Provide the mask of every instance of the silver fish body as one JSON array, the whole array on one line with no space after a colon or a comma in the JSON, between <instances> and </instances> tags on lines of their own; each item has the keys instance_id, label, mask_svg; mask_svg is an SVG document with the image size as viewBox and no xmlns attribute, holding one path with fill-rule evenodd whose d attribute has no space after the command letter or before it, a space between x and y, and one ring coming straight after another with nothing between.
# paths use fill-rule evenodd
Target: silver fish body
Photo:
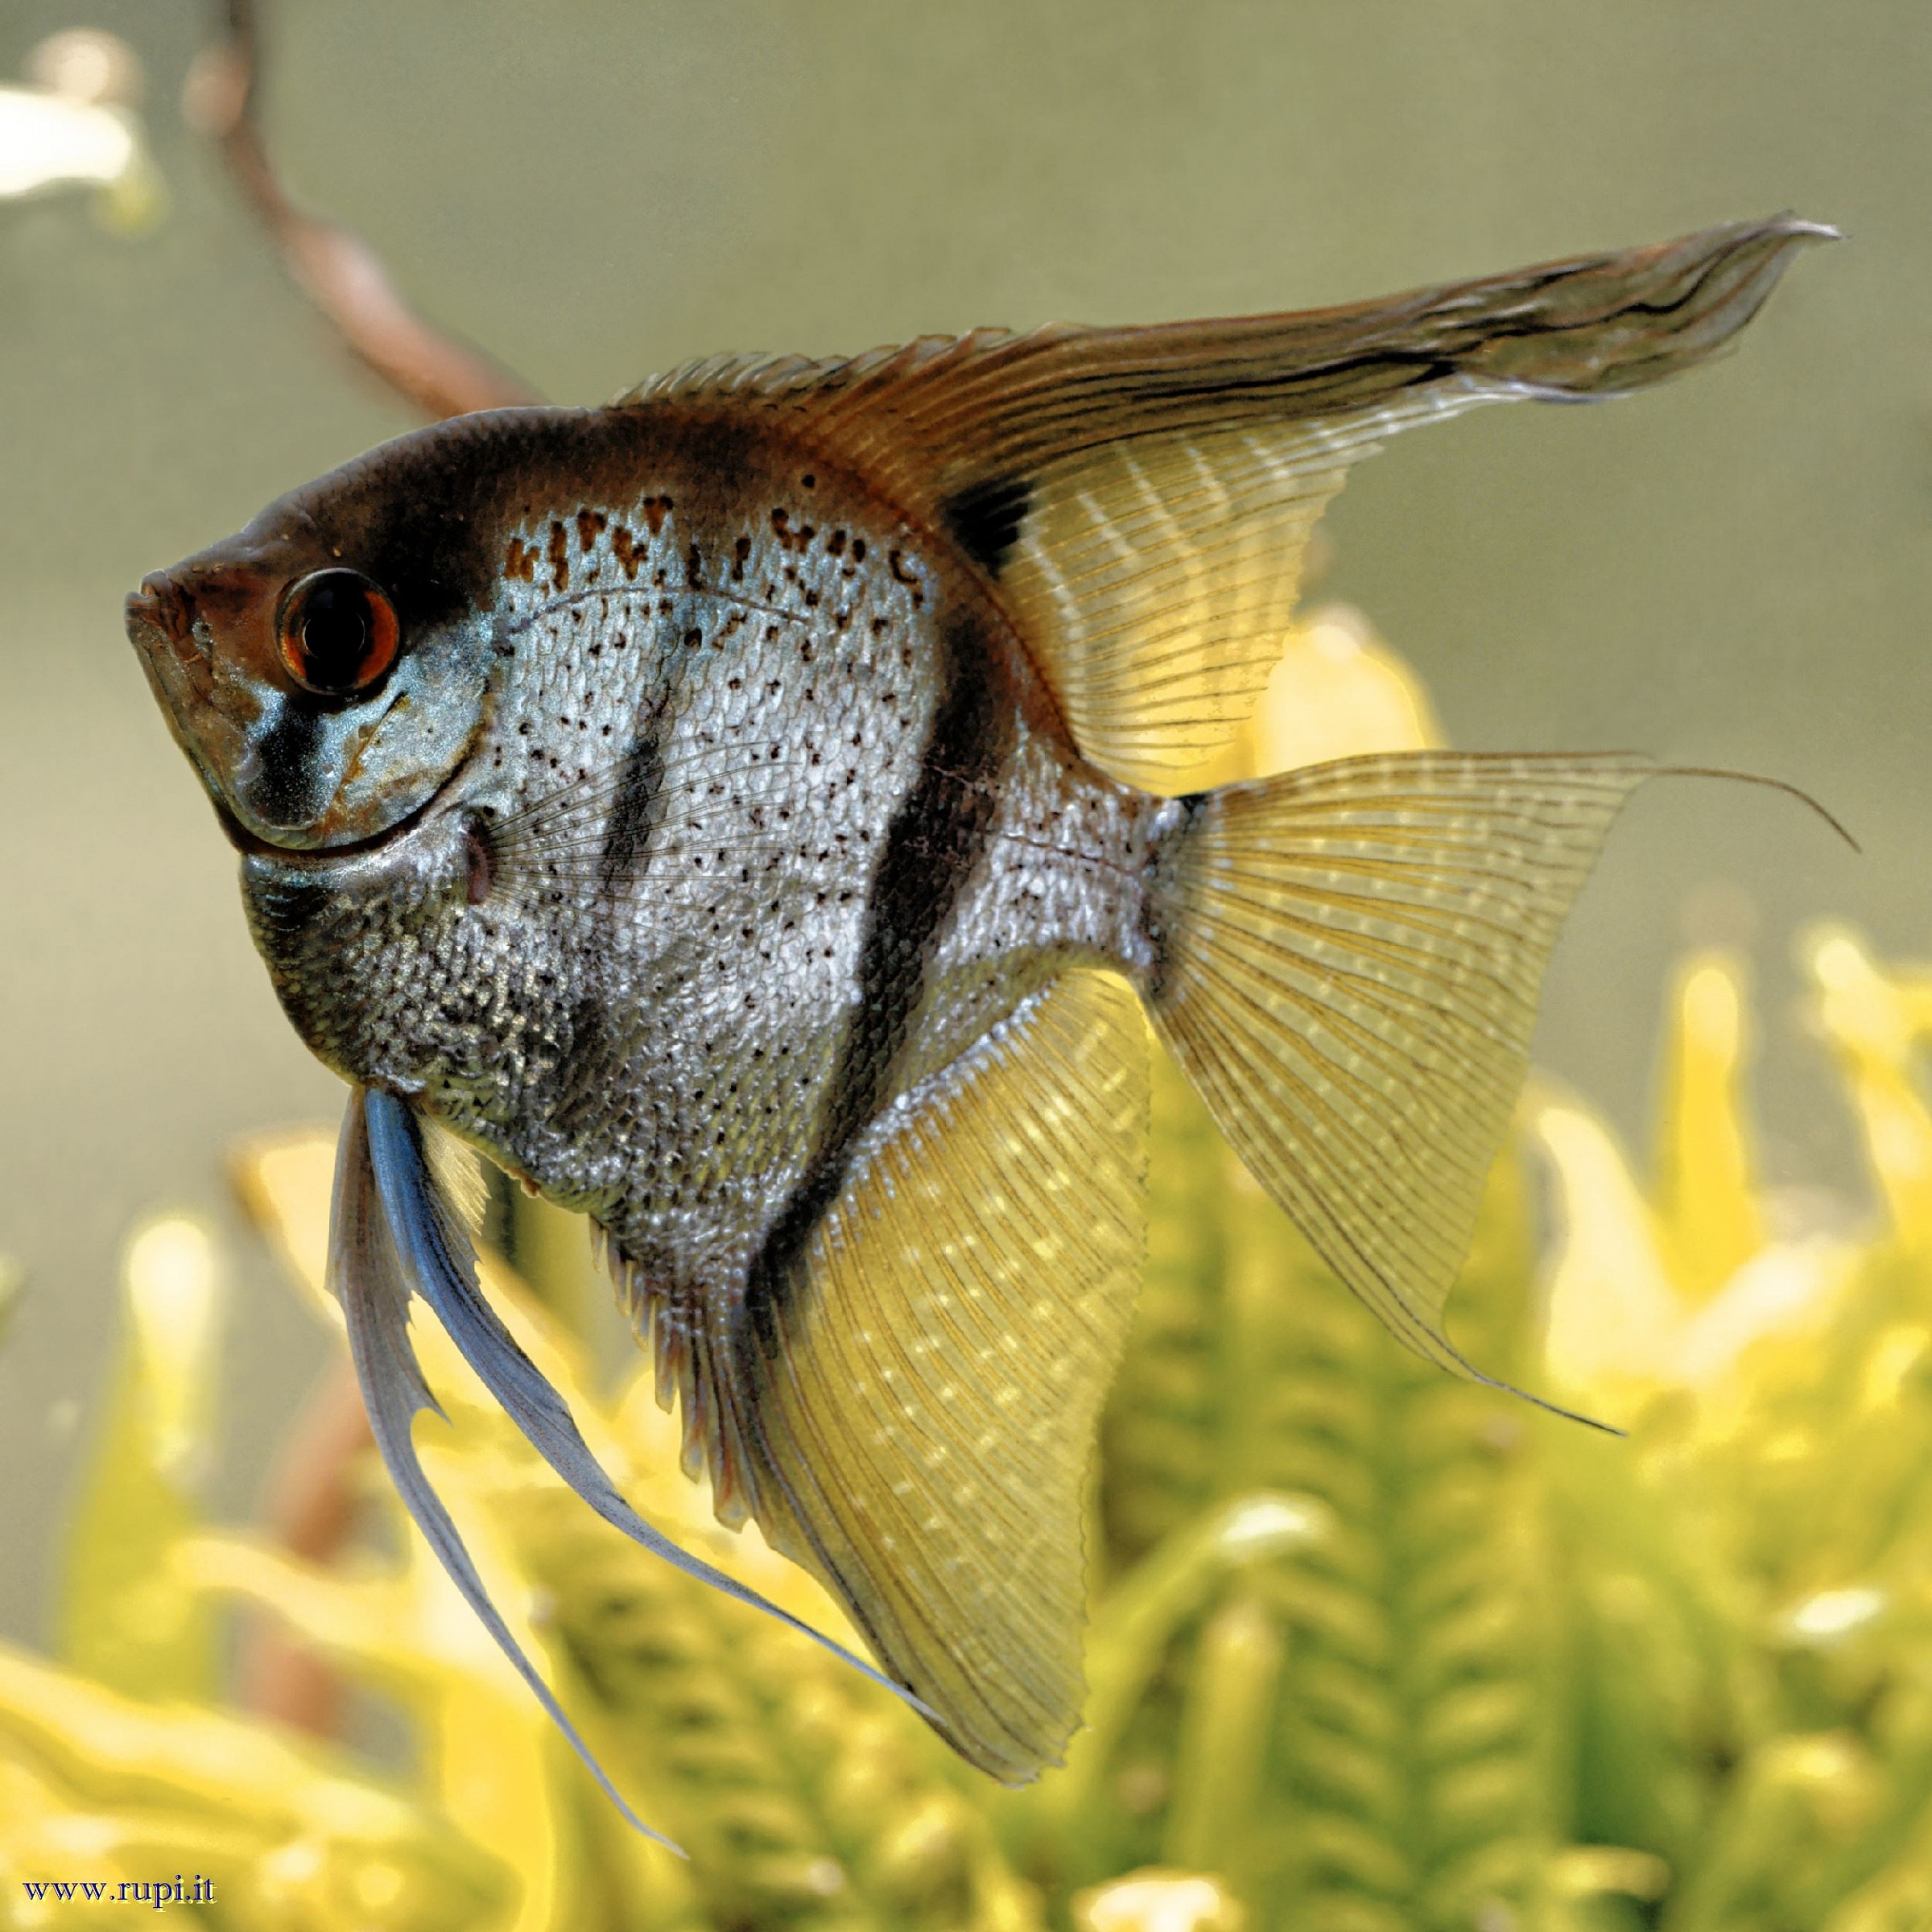
<instances>
[{"instance_id":1,"label":"silver fish body","mask_svg":"<svg viewBox=\"0 0 1932 1932\"><path fill-rule=\"evenodd\" d=\"M1524 1066L1542 966L1617 808L1652 768L1640 758L1415 754L1354 760L1179 798L1168 776L1236 729L1274 663L1307 537L1349 464L1391 433L1489 402L1599 396L1651 382L1724 349L1816 228L1785 217L1341 310L1154 328L976 335L835 362L714 360L650 384L605 411L503 411L407 436L274 504L243 534L143 585L129 623L163 707L240 850L250 925L293 1023L354 1090L338 1184L334 1270L378 1443L424 1534L542 1697L415 1460L409 1418L427 1402L402 1318L421 1295L542 1452L612 1522L726 1588L631 1513L477 1290L467 1236L436 1185L422 1136L439 1124L598 1226L726 1520L750 1517L840 1596L892 1682L976 1765L1015 1781L1056 1760L1080 1712L1080 1493L1099 1407L1133 1306L1151 1019L1248 1166L1340 1274L1414 1348L1464 1371L1442 1314Z\"/></svg>"},{"instance_id":2,"label":"silver fish body","mask_svg":"<svg viewBox=\"0 0 1932 1932\"><path fill-rule=\"evenodd\" d=\"M517 514L465 528L502 566L489 638L493 674L476 696L481 735L434 806L369 849L246 852L242 873L252 929L291 1018L314 1051L350 1082L396 1092L605 1231L675 1381L700 1323L724 1339L761 1286L757 1264L787 1217L806 1228L893 1105L1069 967L1150 972L1146 886L1150 843L1179 808L1109 778L1077 755L997 601L944 545L811 456L752 479L723 438L680 435L641 411L472 419L386 450L386 486L408 497L416 451L441 460L453 434L489 442L489 461L566 514ZM266 514L266 531L331 530L328 485ZM584 443L604 441L622 491L586 493ZM714 1437L712 1475L722 1509L738 1510L734 1472Z\"/></svg>"}]
</instances>

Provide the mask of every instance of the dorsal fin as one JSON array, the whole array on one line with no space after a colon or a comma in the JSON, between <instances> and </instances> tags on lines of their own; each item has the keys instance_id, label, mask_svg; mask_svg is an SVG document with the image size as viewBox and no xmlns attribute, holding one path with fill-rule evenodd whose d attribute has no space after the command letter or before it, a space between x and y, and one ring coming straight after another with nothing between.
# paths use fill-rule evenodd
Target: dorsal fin
<instances>
[{"instance_id":1,"label":"dorsal fin","mask_svg":"<svg viewBox=\"0 0 1932 1932\"><path fill-rule=\"evenodd\" d=\"M1120 777L1154 789L1226 739L1252 707L1280 650L1307 536L1352 463L1391 432L1491 401L1604 396L1652 383L1719 353L1757 311L1795 249L1833 231L1781 216L1624 253L1592 255L1347 308L1267 316L1112 328L1054 324L1022 336L990 329L839 359L715 357L645 383L621 402L750 412L857 470L907 514L947 536L997 586L1084 753Z\"/></svg>"}]
</instances>

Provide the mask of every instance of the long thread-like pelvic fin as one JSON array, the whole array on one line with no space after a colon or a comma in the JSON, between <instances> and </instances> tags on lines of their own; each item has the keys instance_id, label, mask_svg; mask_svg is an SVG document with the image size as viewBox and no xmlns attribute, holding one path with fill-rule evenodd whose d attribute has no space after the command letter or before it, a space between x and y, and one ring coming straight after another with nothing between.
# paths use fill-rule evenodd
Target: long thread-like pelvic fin
<instances>
[{"instance_id":1,"label":"long thread-like pelvic fin","mask_svg":"<svg viewBox=\"0 0 1932 1932\"><path fill-rule=\"evenodd\" d=\"M587 1446L561 1396L517 1344L481 1291L467 1232L440 1191L417 1118L402 1100L372 1090L362 1098L371 1165L403 1285L428 1302L466 1360L541 1456L573 1491L614 1527L677 1570L801 1632L844 1662L928 1715L931 1714L913 1693L847 1649L735 1578L679 1547L639 1516L618 1492Z\"/></svg>"},{"instance_id":2,"label":"long thread-like pelvic fin","mask_svg":"<svg viewBox=\"0 0 1932 1932\"><path fill-rule=\"evenodd\" d=\"M423 1472L411 1439L413 1418L421 1410L444 1414L423 1380L407 1335L410 1285L390 1232L374 1172L364 1092L351 1096L338 1154L329 1260L330 1281L344 1310L351 1353L375 1443L406 1509L452 1581L625 1820L642 1835L683 1856L675 1842L642 1822L603 1769L497 1611L452 1517Z\"/></svg>"}]
</instances>

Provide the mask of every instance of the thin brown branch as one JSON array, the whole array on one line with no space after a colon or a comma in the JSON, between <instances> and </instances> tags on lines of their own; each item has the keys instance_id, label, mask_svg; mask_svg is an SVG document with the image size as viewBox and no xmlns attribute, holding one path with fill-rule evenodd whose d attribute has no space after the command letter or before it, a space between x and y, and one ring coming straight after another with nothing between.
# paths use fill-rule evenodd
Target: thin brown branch
<instances>
[{"instance_id":1,"label":"thin brown branch","mask_svg":"<svg viewBox=\"0 0 1932 1932\"><path fill-rule=\"evenodd\" d=\"M538 394L500 364L427 322L406 303L375 253L354 232L299 208L287 195L277 175L262 132L258 109L262 80L258 14L254 0L228 0L223 10L223 38L198 64L190 101L192 118L220 143L232 175L275 242L291 276L333 328L351 353L389 387L431 419L541 402Z\"/></svg>"},{"instance_id":2,"label":"thin brown branch","mask_svg":"<svg viewBox=\"0 0 1932 1932\"><path fill-rule=\"evenodd\" d=\"M359 1389L345 1349L337 1349L279 1446L262 1508L263 1525L280 1548L312 1563L328 1564L341 1554L354 1527L358 1496L356 1467L373 1443ZM266 1613L257 1613L244 1621L238 1666L238 1699L244 1707L316 1734L332 1736L338 1732L343 1686L336 1672L311 1645Z\"/></svg>"}]
</instances>

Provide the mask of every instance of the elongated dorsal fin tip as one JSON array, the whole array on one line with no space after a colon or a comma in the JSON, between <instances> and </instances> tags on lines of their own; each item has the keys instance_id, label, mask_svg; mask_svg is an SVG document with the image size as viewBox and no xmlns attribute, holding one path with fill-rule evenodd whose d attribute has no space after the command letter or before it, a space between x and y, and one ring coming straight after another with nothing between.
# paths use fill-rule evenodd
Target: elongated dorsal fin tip
<instances>
[{"instance_id":1,"label":"elongated dorsal fin tip","mask_svg":"<svg viewBox=\"0 0 1932 1932\"><path fill-rule=\"evenodd\" d=\"M906 514L945 534L997 588L1084 754L1117 777L1154 792L1180 790L1177 775L1221 748L1251 712L1279 656L1309 536L1351 467L1392 434L1490 402L1596 399L1649 386L1722 353L1758 310L1795 251L1836 232L1787 214L1717 228L1654 246L1586 256L1332 309L1125 328L1051 327L923 340L844 360L715 357L640 386L625 403L743 414L853 469Z\"/></svg>"}]
</instances>

